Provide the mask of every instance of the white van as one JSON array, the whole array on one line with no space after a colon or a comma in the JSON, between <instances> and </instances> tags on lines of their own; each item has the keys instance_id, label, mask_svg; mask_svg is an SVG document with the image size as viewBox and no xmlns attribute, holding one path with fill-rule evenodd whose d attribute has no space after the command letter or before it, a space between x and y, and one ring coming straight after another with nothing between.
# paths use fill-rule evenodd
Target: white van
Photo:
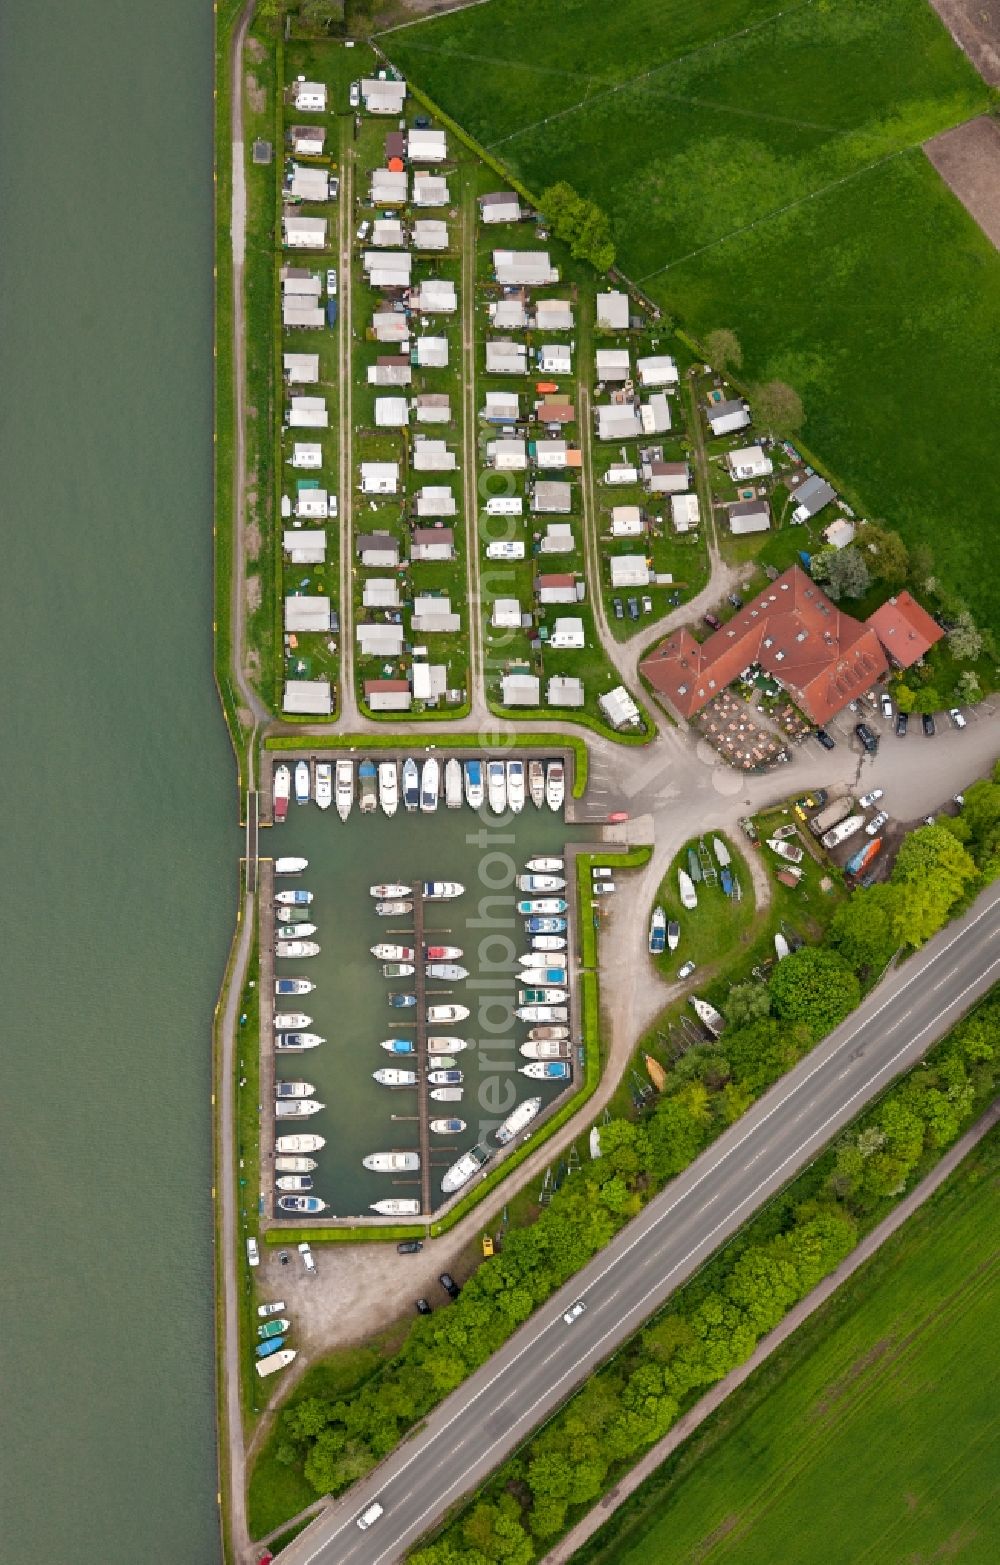
<instances>
[{"instance_id":1,"label":"white van","mask_svg":"<svg viewBox=\"0 0 1000 1565\"><path fill-rule=\"evenodd\" d=\"M487 544L486 557L491 560L523 560L525 556L525 543L520 541L498 541Z\"/></svg>"},{"instance_id":2,"label":"white van","mask_svg":"<svg viewBox=\"0 0 1000 1565\"><path fill-rule=\"evenodd\" d=\"M380 1503L375 1502L366 1509L358 1519L357 1524L361 1530L367 1530L383 1513L383 1508Z\"/></svg>"},{"instance_id":3,"label":"white van","mask_svg":"<svg viewBox=\"0 0 1000 1565\"><path fill-rule=\"evenodd\" d=\"M298 1245L298 1249L301 1256L306 1272L311 1275L316 1274L316 1263L311 1251L311 1248L308 1242L303 1242Z\"/></svg>"},{"instance_id":4,"label":"white van","mask_svg":"<svg viewBox=\"0 0 1000 1565\"><path fill-rule=\"evenodd\" d=\"M255 1269L259 1264L259 1253L257 1241L254 1237L248 1237L246 1241L247 1257L249 1266Z\"/></svg>"}]
</instances>

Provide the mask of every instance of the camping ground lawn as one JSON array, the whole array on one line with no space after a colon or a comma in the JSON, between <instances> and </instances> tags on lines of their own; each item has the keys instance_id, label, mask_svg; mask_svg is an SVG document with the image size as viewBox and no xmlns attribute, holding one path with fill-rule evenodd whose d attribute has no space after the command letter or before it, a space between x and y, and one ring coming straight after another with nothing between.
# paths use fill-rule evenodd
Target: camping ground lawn
<instances>
[{"instance_id":1,"label":"camping ground lawn","mask_svg":"<svg viewBox=\"0 0 1000 1565\"><path fill-rule=\"evenodd\" d=\"M590 1565L672 1565L707 1559L753 1565L789 1560L837 1565L952 1557L974 1565L995 1558L1000 1493L996 1481L998 1420L993 1389L1000 1369L1000 1269L995 1224L1000 1135L995 1129L944 1186L712 1419L701 1432L662 1467L606 1530L575 1558Z\"/></svg>"},{"instance_id":2,"label":"camping ground lawn","mask_svg":"<svg viewBox=\"0 0 1000 1565\"><path fill-rule=\"evenodd\" d=\"M536 191L563 178L604 205L613 219L622 268L697 337L725 325L741 337L746 383L781 378L797 387L806 408L803 444L821 460L860 514L884 518L911 542L930 545L938 574L960 593L983 623L1000 623L1000 583L979 566L996 511L981 468L1000 414L989 345L1000 337L1000 258L918 150L925 139L986 109L988 92L923 0L886 0L876 8L859 0L808 0L779 14L781 2L736 5L724 0L694 14L678 0L622 0L613 15L576 5L568 28L564 0L511 0L455 13L383 38L390 56Z\"/></svg>"}]
</instances>

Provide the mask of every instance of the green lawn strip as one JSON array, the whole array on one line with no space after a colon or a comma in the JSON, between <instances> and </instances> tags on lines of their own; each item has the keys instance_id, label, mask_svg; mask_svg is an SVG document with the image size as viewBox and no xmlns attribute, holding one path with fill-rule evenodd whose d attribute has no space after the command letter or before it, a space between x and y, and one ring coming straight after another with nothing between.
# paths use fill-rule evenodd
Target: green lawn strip
<instances>
[{"instance_id":1,"label":"green lawn strip","mask_svg":"<svg viewBox=\"0 0 1000 1565\"><path fill-rule=\"evenodd\" d=\"M656 894L655 903L662 906L669 919L679 920L682 934L677 950L653 958L654 965L664 978L669 980L681 962L695 960L699 969L728 961L738 953L740 944L746 945L757 919L753 882L743 856L731 841L720 833L719 837L729 849L732 861L732 872L742 891L742 898L727 897L717 879L714 886L703 881L695 884L698 903L694 909L686 910L681 905L678 887L678 870L689 871L689 850L697 854L698 838L692 838L677 853ZM720 869L713 850L713 838L707 842L717 877Z\"/></svg>"},{"instance_id":2,"label":"green lawn strip","mask_svg":"<svg viewBox=\"0 0 1000 1565\"><path fill-rule=\"evenodd\" d=\"M265 1232L264 1239L269 1246L293 1246L303 1242L323 1244L328 1243L366 1243L422 1239L426 1237L426 1226L374 1226L358 1225L352 1226L321 1228L271 1227Z\"/></svg>"},{"instance_id":3,"label":"green lawn strip","mask_svg":"<svg viewBox=\"0 0 1000 1565\"><path fill-rule=\"evenodd\" d=\"M946 1549L948 1537L964 1536L963 1557L985 1559L982 1501L993 1490L994 1469L983 1437L994 1418L988 1389L995 1376L995 1323L1000 1306L995 1263L994 1193L1000 1169L1000 1138L994 1130L919 1211L740 1387L685 1445L667 1459L574 1559L583 1565L648 1565L699 1555L712 1539L712 1558L734 1557L750 1565L810 1535L817 1515L836 1513L839 1524L825 1535L824 1559L852 1561L874 1547L886 1557L929 1557Z\"/></svg>"},{"instance_id":4,"label":"green lawn strip","mask_svg":"<svg viewBox=\"0 0 1000 1565\"><path fill-rule=\"evenodd\" d=\"M582 738L562 733L530 732L495 730L478 734L458 733L420 734L421 743L431 742L438 748L485 750L504 748L551 749L572 750L574 758L572 797L581 798L586 791L589 768L589 759L586 742ZM334 734L308 735L308 749L349 749L354 750L405 749L410 736L405 734ZM265 749L278 751L303 749L304 740L296 735L270 735L265 740Z\"/></svg>"}]
</instances>

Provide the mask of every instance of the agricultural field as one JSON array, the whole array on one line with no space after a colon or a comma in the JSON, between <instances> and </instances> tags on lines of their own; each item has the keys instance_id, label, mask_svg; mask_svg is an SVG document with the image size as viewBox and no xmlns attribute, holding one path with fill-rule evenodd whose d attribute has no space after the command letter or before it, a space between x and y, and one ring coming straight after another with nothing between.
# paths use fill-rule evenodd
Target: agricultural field
<instances>
[{"instance_id":1,"label":"agricultural field","mask_svg":"<svg viewBox=\"0 0 1000 1565\"><path fill-rule=\"evenodd\" d=\"M954 1558L975 1565L995 1558L1000 1499L996 1481L997 1421L993 1388L999 1371L1000 1259L995 1233L996 1182L1000 1169L1000 1138L995 1130L936 1196L795 1336L645 1488L627 1510L578 1557L589 1565L680 1565L706 1560L755 1565L781 1560L847 1565L863 1560L894 1561Z\"/></svg>"},{"instance_id":2,"label":"agricultural field","mask_svg":"<svg viewBox=\"0 0 1000 1565\"><path fill-rule=\"evenodd\" d=\"M919 150L931 136L988 109L989 93L923 0L809 0L783 10L779 0L691 8L675 0L624 0L611 14L582 0L513 0L470 8L384 37L389 56L537 193L560 178L599 202L610 213L622 269L696 337L726 325L741 338L744 381L786 380L800 392L807 415L801 438L863 515L880 517L932 551L936 570L985 623L1000 623L1000 585L975 567L996 513L989 489L973 481L1000 415L1000 395L990 375L989 346L1000 334L1000 258Z\"/></svg>"}]
</instances>

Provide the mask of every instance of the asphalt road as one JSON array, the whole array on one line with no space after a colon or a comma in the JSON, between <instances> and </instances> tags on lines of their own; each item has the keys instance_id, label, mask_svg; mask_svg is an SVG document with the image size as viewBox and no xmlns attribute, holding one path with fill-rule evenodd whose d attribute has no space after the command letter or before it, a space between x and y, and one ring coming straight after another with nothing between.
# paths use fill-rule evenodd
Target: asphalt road
<instances>
[{"instance_id":1,"label":"asphalt road","mask_svg":"<svg viewBox=\"0 0 1000 1565\"><path fill-rule=\"evenodd\" d=\"M913 1064L996 979L1000 961L1000 889L985 890L969 913L883 982L864 1004L686 1170L467 1382L451 1395L402 1447L301 1534L281 1555L282 1565L377 1565L400 1558L464 1493L472 1489L658 1306L900 1072ZM364 1533L357 1526L357 1516L377 1498L385 1513ZM586 1301L587 1311L569 1327L562 1314L578 1297Z\"/></svg>"}]
</instances>

